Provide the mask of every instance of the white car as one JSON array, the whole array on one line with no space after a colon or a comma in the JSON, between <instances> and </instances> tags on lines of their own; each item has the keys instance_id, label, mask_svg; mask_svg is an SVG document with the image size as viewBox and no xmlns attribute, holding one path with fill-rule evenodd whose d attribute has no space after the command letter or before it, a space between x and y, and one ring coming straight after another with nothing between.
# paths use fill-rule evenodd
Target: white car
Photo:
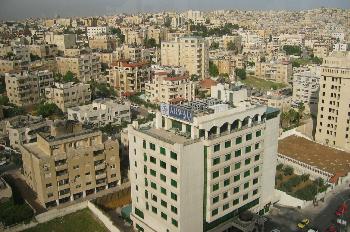
<instances>
[{"instance_id":1,"label":"white car","mask_svg":"<svg viewBox=\"0 0 350 232\"><path fill-rule=\"evenodd\" d=\"M280 230L278 229L274 229L269 232L280 232Z\"/></svg>"},{"instance_id":2,"label":"white car","mask_svg":"<svg viewBox=\"0 0 350 232\"><path fill-rule=\"evenodd\" d=\"M338 218L337 221L337 223L341 225L345 225L346 227L347 223L345 220Z\"/></svg>"},{"instance_id":3,"label":"white car","mask_svg":"<svg viewBox=\"0 0 350 232\"><path fill-rule=\"evenodd\" d=\"M306 232L318 232L318 230L310 229Z\"/></svg>"}]
</instances>

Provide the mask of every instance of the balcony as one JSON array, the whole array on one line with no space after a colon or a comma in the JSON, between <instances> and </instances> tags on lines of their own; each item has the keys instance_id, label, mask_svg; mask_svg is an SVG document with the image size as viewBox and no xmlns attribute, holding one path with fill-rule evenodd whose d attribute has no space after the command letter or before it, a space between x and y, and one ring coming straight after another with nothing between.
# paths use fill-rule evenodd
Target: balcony
<instances>
[{"instance_id":1,"label":"balcony","mask_svg":"<svg viewBox=\"0 0 350 232\"><path fill-rule=\"evenodd\" d=\"M100 174L99 174L95 176L96 178L96 180L100 180L101 179L106 178L107 174L106 176L106 173L102 173Z\"/></svg>"},{"instance_id":2,"label":"balcony","mask_svg":"<svg viewBox=\"0 0 350 232\"><path fill-rule=\"evenodd\" d=\"M70 187L69 183L65 183L67 184L58 185L57 189L58 187L58 191L60 191L66 189Z\"/></svg>"},{"instance_id":3,"label":"balcony","mask_svg":"<svg viewBox=\"0 0 350 232\"><path fill-rule=\"evenodd\" d=\"M66 164L61 164L63 165L56 166L55 169L56 171L60 171L64 170L68 168L68 165Z\"/></svg>"},{"instance_id":4,"label":"balcony","mask_svg":"<svg viewBox=\"0 0 350 232\"><path fill-rule=\"evenodd\" d=\"M105 169L106 165L107 164L103 163L101 164L95 165L95 170L97 171L98 170Z\"/></svg>"}]
</instances>

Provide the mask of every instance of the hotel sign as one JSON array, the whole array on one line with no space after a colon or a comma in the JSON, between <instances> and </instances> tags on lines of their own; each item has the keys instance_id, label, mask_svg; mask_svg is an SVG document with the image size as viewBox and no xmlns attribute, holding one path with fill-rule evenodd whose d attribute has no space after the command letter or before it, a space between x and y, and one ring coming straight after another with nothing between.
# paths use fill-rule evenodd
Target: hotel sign
<instances>
[{"instance_id":1,"label":"hotel sign","mask_svg":"<svg viewBox=\"0 0 350 232\"><path fill-rule=\"evenodd\" d=\"M184 108L180 106L162 103L160 106L160 110L162 115L164 115L178 119L183 121L192 122L193 120L193 115L192 111Z\"/></svg>"}]
</instances>

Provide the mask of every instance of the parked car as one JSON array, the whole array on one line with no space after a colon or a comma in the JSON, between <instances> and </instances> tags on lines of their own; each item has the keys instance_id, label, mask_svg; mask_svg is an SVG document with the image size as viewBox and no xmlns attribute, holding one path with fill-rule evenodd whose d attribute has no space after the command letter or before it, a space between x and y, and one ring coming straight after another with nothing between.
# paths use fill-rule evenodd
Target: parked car
<instances>
[{"instance_id":1,"label":"parked car","mask_svg":"<svg viewBox=\"0 0 350 232\"><path fill-rule=\"evenodd\" d=\"M348 211L348 205L346 203L342 203L338 208L335 213L337 216L341 216Z\"/></svg>"},{"instance_id":2,"label":"parked car","mask_svg":"<svg viewBox=\"0 0 350 232\"><path fill-rule=\"evenodd\" d=\"M306 232L318 232L318 230L313 228L311 229L310 229Z\"/></svg>"},{"instance_id":3,"label":"parked car","mask_svg":"<svg viewBox=\"0 0 350 232\"><path fill-rule=\"evenodd\" d=\"M298 228L302 228L301 229L305 228L305 226L307 226L310 222L310 220L308 219L304 219L302 220L297 224Z\"/></svg>"},{"instance_id":4,"label":"parked car","mask_svg":"<svg viewBox=\"0 0 350 232\"><path fill-rule=\"evenodd\" d=\"M338 224L346 226L347 224L346 220L345 220L338 218L337 221Z\"/></svg>"}]
</instances>

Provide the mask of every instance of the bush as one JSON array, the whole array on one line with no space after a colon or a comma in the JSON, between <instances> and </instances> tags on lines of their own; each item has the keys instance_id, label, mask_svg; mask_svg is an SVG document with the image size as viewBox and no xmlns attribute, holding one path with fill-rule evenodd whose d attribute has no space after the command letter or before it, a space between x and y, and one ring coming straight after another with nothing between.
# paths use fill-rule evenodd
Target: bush
<instances>
[{"instance_id":1,"label":"bush","mask_svg":"<svg viewBox=\"0 0 350 232\"><path fill-rule=\"evenodd\" d=\"M282 171L284 166L283 164L278 164L276 168L278 171Z\"/></svg>"},{"instance_id":2,"label":"bush","mask_svg":"<svg viewBox=\"0 0 350 232\"><path fill-rule=\"evenodd\" d=\"M317 193L317 189L316 185L312 184L309 184L303 188L296 191L293 195L299 199L308 201L313 200L315 196Z\"/></svg>"},{"instance_id":3,"label":"bush","mask_svg":"<svg viewBox=\"0 0 350 232\"><path fill-rule=\"evenodd\" d=\"M294 173L294 169L292 167L288 166L286 166L285 168L284 166L283 172L285 176L289 176L293 174Z\"/></svg>"},{"instance_id":4,"label":"bush","mask_svg":"<svg viewBox=\"0 0 350 232\"><path fill-rule=\"evenodd\" d=\"M303 182L305 182L309 180L310 175L308 174L302 174L304 175L300 175L302 176L300 177Z\"/></svg>"},{"instance_id":5,"label":"bush","mask_svg":"<svg viewBox=\"0 0 350 232\"><path fill-rule=\"evenodd\" d=\"M42 115L44 118L55 115L59 116L63 115L63 113L61 109L59 109L57 105L53 103L41 103L37 106L36 111L36 112L38 115Z\"/></svg>"},{"instance_id":6,"label":"bush","mask_svg":"<svg viewBox=\"0 0 350 232\"><path fill-rule=\"evenodd\" d=\"M6 226L8 226L23 222L25 222L25 223L30 221L34 215L34 213L32 209L25 203L21 204L15 204L14 200L10 198L10 200L0 204L0 221Z\"/></svg>"},{"instance_id":7,"label":"bush","mask_svg":"<svg viewBox=\"0 0 350 232\"><path fill-rule=\"evenodd\" d=\"M241 79L242 80L246 79L246 70L244 69L240 69L236 68L235 71L235 75Z\"/></svg>"}]
</instances>

